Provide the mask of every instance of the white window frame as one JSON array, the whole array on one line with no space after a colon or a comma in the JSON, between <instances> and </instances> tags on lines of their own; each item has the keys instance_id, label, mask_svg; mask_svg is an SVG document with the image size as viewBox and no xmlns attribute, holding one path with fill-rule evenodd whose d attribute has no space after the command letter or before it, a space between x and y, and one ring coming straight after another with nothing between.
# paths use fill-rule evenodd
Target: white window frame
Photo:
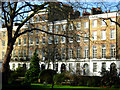
<instances>
[{"instance_id":1,"label":"white window frame","mask_svg":"<svg viewBox=\"0 0 120 90\"><path fill-rule=\"evenodd\" d=\"M88 22L84 22L84 27L85 29L89 28L89 22L87 21Z\"/></svg>"},{"instance_id":2,"label":"white window frame","mask_svg":"<svg viewBox=\"0 0 120 90\"><path fill-rule=\"evenodd\" d=\"M30 45L33 45L33 38L30 38Z\"/></svg>"},{"instance_id":3,"label":"white window frame","mask_svg":"<svg viewBox=\"0 0 120 90\"><path fill-rule=\"evenodd\" d=\"M110 49L111 58L115 58L115 44L111 44Z\"/></svg>"},{"instance_id":4,"label":"white window frame","mask_svg":"<svg viewBox=\"0 0 120 90\"><path fill-rule=\"evenodd\" d=\"M52 44L52 36L51 36L49 37L48 38L48 44Z\"/></svg>"},{"instance_id":5,"label":"white window frame","mask_svg":"<svg viewBox=\"0 0 120 90\"><path fill-rule=\"evenodd\" d=\"M101 40L106 40L106 30L102 30L101 33Z\"/></svg>"},{"instance_id":6,"label":"white window frame","mask_svg":"<svg viewBox=\"0 0 120 90\"><path fill-rule=\"evenodd\" d=\"M26 38L24 38L23 44L25 47L26 44L26 40L27 42Z\"/></svg>"},{"instance_id":7,"label":"white window frame","mask_svg":"<svg viewBox=\"0 0 120 90\"><path fill-rule=\"evenodd\" d=\"M56 33L59 32L59 25L56 25L55 27L55 31Z\"/></svg>"},{"instance_id":8,"label":"white window frame","mask_svg":"<svg viewBox=\"0 0 120 90\"><path fill-rule=\"evenodd\" d=\"M4 38L6 33L4 32L3 32L3 36Z\"/></svg>"},{"instance_id":9,"label":"white window frame","mask_svg":"<svg viewBox=\"0 0 120 90\"><path fill-rule=\"evenodd\" d=\"M21 39L19 37L18 42L18 46L21 46Z\"/></svg>"},{"instance_id":10,"label":"white window frame","mask_svg":"<svg viewBox=\"0 0 120 90\"><path fill-rule=\"evenodd\" d=\"M106 45L101 45L101 58L106 58Z\"/></svg>"},{"instance_id":11,"label":"white window frame","mask_svg":"<svg viewBox=\"0 0 120 90\"><path fill-rule=\"evenodd\" d=\"M80 42L80 34L77 34L76 39L77 42Z\"/></svg>"},{"instance_id":12,"label":"white window frame","mask_svg":"<svg viewBox=\"0 0 120 90\"><path fill-rule=\"evenodd\" d=\"M61 48L61 59L64 60L65 60L66 56L65 52L65 48Z\"/></svg>"},{"instance_id":13,"label":"white window frame","mask_svg":"<svg viewBox=\"0 0 120 90\"><path fill-rule=\"evenodd\" d=\"M97 72L97 63L93 63L93 72Z\"/></svg>"},{"instance_id":14,"label":"white window frame","mask_svg":"<svg viewBox=\"0 0 120 90\"><path fill-rule=\"evenodd\" d=\"M97 27L97 20L93 20L92 22L92 26L93 28Z\"/></svg>"},{"instance_id":15,"label":"white window frame","mask_svg":"<svg viewBox=\"0 0 120 90\"><path fill-rule=\"evenodd\" d=\"M110 20L110 24L111 26L115 25L115 22L111 22ZM115 18L111 18L112 21L116 21Z\"/></svg>"},{"instance_id":16,"label":"white window frame","mask_svg":"<svg viewBox=\"0 0 120 90\"><path fill-rule=\"evenodd\" d=\"M45 44L45 37L42 37L42 44Z\"/></svg>"},{"instance_id":17,"label":"white window frame","mask_svg":"<svg viewBox=\"0 0 120 90\"><path fill-rule=\"evenodd\" d=\"M97 31L93 31L92 34L92 39L93 41L97 40Z\"/></svg>"},{"instance_id":18,"label":"white window frame","mask_svg":"<svg viewBox=\"0 0 120 90\"><path fill-rule=\"evenodd\" d=\"M61 43L65 43L66 42L66 38L63 36L61 36Z\"/></svg>"},{"instance_id":19,"label":"white window frame","mask_svg":"<svg viewBox=\"0 0 120 90\"><path fill-rule=\"evenodd\" d=\"M102 18L101 23L101 27L106 26L106 22L105 24L106 20L104 20L104 22Z\"/></svg>"},{"instance_id":20,"label":"white window frame","mask_svg":"<svg viewBox=\"0 0 120 90\"><path fill-rule=\"evenodd\" d=\"M92 56L93 58L97 58L97 45L93 45L92 48Z\"/></svg>"},{"instance_id":21,"label":"white window frame","mask_svg":"<svg viewBox=\"0 0 120 90\"><path fill-rule=\"evenodd\" d=\"M29 56L31 57L29 58L33 57L33 50L30 50Z\"/></svg>"},{"instance_id":22,"label":"white window frame","mask_svg":"<svg viewBox=\"0 0 120 90\"><path fill-rule=\"evenodd\" d=\"M36 34L39 34L39 32L40 31L36 30ZM36 28L39 29L38 25Z\"/></svg>"},{"instance_id":23,"label":"white window frame","mask_svg":"<svg viewBox=\"0 0 120 90\"><path fill-rule=\"evenodd\" d=\"M110 39L115 39L115 29L112 30L111 28L110 33Z\"/></svg>"},{"instance_id":24,"label":"white window frame","mask_svg":"<svg viewBox=\"0 0 120 90\"><path fill-rule=\"evenodd\" d=\"M2 51L2 62L4 59L5 55L5 51Z\"/></svg>"},{"instance_id":25,"label":"white window frame","mask_svg":"<svg viewBox=\"0 0 120 90\"><path fill-rule=\"evenodd\" d=\"M36 22L39 22L39 16L36 16Z\"/></svg>"},{"instance_id":26,"label":"white window frame","mask_svg":"<svg viewBox=\"0 0 120 90\"><path fill-rule=\"evenodd\" d=\"M42 27L42 31L43 29L45 32L46 26L44 24Z\"/></svg>"},{"instance_id":27,"label":"white window frame","mask_svg":"<svg viewBox=\"0 0 120 90\"><path fill-rule=\"evenodd\" d=\"M25 58L27 54L26 53L26 49L24 49L23 52L23 57Z\"/></svg>"},{"instance_id":28,"label":"white window frame","mask_svg":"<svg viewBox=\"0 0 120 90\"><path fill-rule=\"evenodd\" d=\"M88 33L84 33L84 42L88 41Z\"/></svg>"},{"instance_id":29,"label":"white window frame","mask_svg":"<svg viewBox=\"0 0 120 90\"><path fill-rule=\"evenodd\" d=\"M39 45L39 38L36 38L36 45Z\"/></svg>"},{"instance_id":30,"label":"white window frame","mask_svg":"<svg viewBox=\"0 0 120 90\"><path fill-rule=\"evenodd\" d=\"M80 59L80 47L77 47L76 50L76 58L79 59Z\"/></svg>"},{"instance_id":31,"label":"white window frame","mask_svg":"<svg viewBox=\"0 0 120 90\"><path fill-rule=\"evenodd\" d=\"M62 31L66 31L66 25L64 23L62 26Z\"/></svg>"},{"instance_id":32,"label":"white window frame","mask_svg":"<svg viewBox=\"0 0 120 90\"><path fill-rule=\"evenodd\" d=\"M58 44L59 42L59 37L57 36L55 36L55 44Z\"/></svg>"},{"instance_id":33,"label":"white window frame","mask_svg":"<svg viewBox=\"0 0 120 90\"><path fill-rule=\"evenodd\" d=\"M2 40L2 47L5 47L5 40Z\"/></svg>"},{"instance_id":34,"label":"white window frame","mask_svg":"<svg viewBox=\"0 0 120 90\"><path fill-rule=\"evenodd\" d=\"M52 32L52 26L49 26L48 32Z\"/></svg>"},{"instance_id":35,"label":"white window frame","mask_svg":"<svg viewBox=\"0 0 120 90\"><path fill-rule=\"evenodd\" d=\"M76 23L76 28L77 30L81 29L81 23L79 22Z\"/></svg>"},{"instance_id":36,"label":"white window frame","mask_svg":"<svg viewBox=\"0 0 120 90\"><path fill-rule=\"evenodd\" d=\"M73 30L73 24L71 24L73 23L69 24L69 29L70 31Z\"/></svg>"},{"instance_id":37,"label":"white window frame","mask_svg":"<svg viewBox=\"0 0 120 90\"><path fill-rule=\"evenodd\" d=\"M73 35L71 35L69 39L69 43L73 43L73 37L72 39Z\"/></svg>"},{"instance_id":38,"label":"white window frame","mask_svg":"<svg viewBox=\"0 0 120 90\"><path fill-rule=\"evenodd\" d=\"M69 48L69 59L72 59L73 57L73 48Z\"/></svg>"},{"instance_id":39,"label":"white window frame","mask_svg":"<svg viewBox=\"0 0 120 90\"><path fill-rule=\"evenodd\" d=\"M84 55L85 59L88 59L89 55L88 47L84 47Z\"/></svg>"}]
</instances>

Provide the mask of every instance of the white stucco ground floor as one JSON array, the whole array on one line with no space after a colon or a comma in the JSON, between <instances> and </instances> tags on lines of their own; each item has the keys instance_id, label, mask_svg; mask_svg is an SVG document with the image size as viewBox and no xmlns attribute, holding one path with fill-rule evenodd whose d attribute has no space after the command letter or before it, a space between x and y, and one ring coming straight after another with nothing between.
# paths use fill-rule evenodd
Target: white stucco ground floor
<instances>
[{"instance_id":1,"label":"white stucco ground floor","mask_svg":"<svg viewBox=\"0 0 120 90\"><path fill-rule=\"evenodd\" d=\"M54 67L54 71L55 70L59 73L63 72L64 71L69 71L73 73L78 73L82 75L91 76L98 76L102 75L99 73L102 72L103 68L110 71L110 68L115 67L117 70L118 74L120 74L120 60L112 59L85 59L79 60L69 59L71 60L63 61L55 61L53 65L53 62L50 62L48 63L44 61L43 63L43 61L39 62L40 66L40 70L45 69L53 69ZM14 70L19 67L26 67L26 69L29 69L30 65L30 62L17 62L13 61L15 62L11 61L9 65L10 65L10 69L13 70Z\"/></svg>"}]
</instances>

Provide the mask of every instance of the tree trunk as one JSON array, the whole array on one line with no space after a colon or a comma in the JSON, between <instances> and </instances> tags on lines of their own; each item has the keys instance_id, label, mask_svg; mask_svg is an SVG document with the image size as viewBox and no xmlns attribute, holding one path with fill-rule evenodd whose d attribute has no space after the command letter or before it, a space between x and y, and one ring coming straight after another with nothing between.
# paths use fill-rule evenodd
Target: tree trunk
<instances>
[{"instance_id":1,"label":"tree trunk","mask_svg":"<svg viewBox=\"0 0 120 90\"><path fill-rule=\"evenodd\" d=\"M11 58L11 54L13 49L13 45L12 42L9 44L8 44L6 52L3 63L2 64L2 70L1 68L2 76L2 84L4 88L7 84L8 86L8 79L9 67L9 63Z\"/></svg>"}]
</instances>

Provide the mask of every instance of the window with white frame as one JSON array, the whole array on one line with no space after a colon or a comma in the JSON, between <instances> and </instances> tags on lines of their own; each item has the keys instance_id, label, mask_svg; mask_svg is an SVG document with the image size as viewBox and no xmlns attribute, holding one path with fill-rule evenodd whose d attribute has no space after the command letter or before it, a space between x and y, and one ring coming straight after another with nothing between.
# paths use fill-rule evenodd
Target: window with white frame
<instances>
[{"instance_id":1,"label":"window with white frame","mask_svg":"<svg viewBox=\"0 0 120 90\"><path fill-rule=\"evenodd\" d=\"M73 69L73 63L69 63L69 71L72 71Z\"/></svg>"},{"instance_id":2,"label":"window with white frame","mask_svg":"<svg viewBox=\"0 0 120 90\"><path fill-rule=\"evenodd\" d=\"M59 58L59 53L58 48L55 48L55 55L54 57L57 61Z\"/></svg>"},{"instance_id":3,"label":"window with white frame","mask_svg":"<svg viewBox=\"0 0 120 90\"><path fill-rule=\"evenodd\" d=\"M97 40L97 31L93 31L92 34L92 36L93 40Z\"/></svg>"},{"instance_id":4,"label":"window with white frame","mask_svg":"<svg viewBox=\"0 0 120 90\"><path fill-rule=\"evenodd\" d=\"M93 72L97 72L97 63L93 63Z\"/></svg>"},{"instance_id":5,"label":"window with white frame","mask_svg":"<svg viewBox=\"0 0 120 90\"><path fill-rule=\"evenodd\" d=\"M62 31L66 31L66 25L64 25L66 24L62 25Z\"/></svg>"},{"instance_id":6,"label":"window with white frame","mask_svg":"<svg viewBox=\"0 0 120 90\"><path fill-rule=\"evenodd\" d=\"M81 27L81 23L79 22L77 23L76 24L76 28L78 31Z\"/></svg>"},{"instance_id":7,"label":"window with white frame","mask_svg":"<svg viewBox=\"0 0 120 90\"><path fill-rule=\"evenodd\" d=\"M39 16L36 16L36 22L40 21L39 20Z\"/></svg>"},{"instance_id":8,"label":"window with white frame","mask_svg":"<svg viewBox=\"0 0 120 90\"><path fill-rule=\"evenodd\" d=\"M101 40L106 40L106 30L102 30L101 33Z\"/></svg>"},{"instance_id":9,"label":"window with white frame","mask_svg":"<svg viewBox=\"0 0 120 90\"><path fill-rule=\"evenodd\" d=\"M111 39L115 39L115 29L114 29L110 31L110 37Z\"/></svg>"},{"instance_id":10,"label":"window with white frame","mask_svg":"<svg viewBox=\"0 0 120 90\"><path fill-rule=\"evenodd\" d=\"M49 37L48 38L48 44L52 44L52 36L51 36Z\"/></svg>"},{"instance_id":11,"label":"window with white frame","mask_svg":"<svg viewBox=\"0 0 120 90\"><path fill-rule=\"evenodd\" d=\"M59 30L59 25L56 25L55 28L55 29L56 34Z\"/></svg>"},{"instance_id":12,"label":"window with white frame","mask_svg":"<svg viewBox=\"0 0 120 90\"><path fill-rule=\"evenodd\" d=\"M66 38L63 36L61 36L61 43L65 43Z\"/></svg>"},{"instance_id":13,"label":"window with white frame","mask_svg":"<svg viewBox=\"0 0 120 90\"><path fill-rule=\"evenodd\" d=\"M80 42L80 34L77 34L76 39L77 42Z\"/></svg>"},{"instance_id":14,"label":"window with white frame","mask_svg":"<svg viewBox=\"0 0 120 90\"><path fill-rule=\"evenodd\" d=\"M45 30L45 27L47 26L43 25L42 28L42 30Z\"/></svg>"},{"instance_id":15,"label":"window with white frame","mask_svg":"<svg viewBox=\"0 0 120 90\"><path fill-rule=\"evenodd\" d=\"M107 46L103 45L101 47L101 52L102 58L106 58L106 47Z\"/></svg>"},{"instance_id":16,"label":"window with white frame","mask_svg":"<svg viewBox=\"0 0 120 90\"><path fill-rule=\"evenodd\" d=\"M61 59L65 59L65 48L61 48Z\"/></svg>"},{"instance_id":17,"label":"window with white frame","mask_svg":"<svg viewBox=\"0 0 120 90\"><path fill-rule=\"evenodd\" d=\"M5 32L3 32L3 37L5 37Z\"/></svg>"},{"instance_id":18,"label":"window with white frame","mask_svg":"<svg viewBox=\"0 0 120 90\"><path fill-rule=\"evenodd\" d=\"M26 45L26 38L24 38L23 44Z\"/></svg>"},{"instance_id":19,"label":"window with white frame","mask_svg":"<svg viewBox=\"0 0 120 90\"><path fill-rule=\"evenodd\" d=\"M52 32L52 26L49 26L49 32Z\"/></svg>"},{"instance_id":20,"label":"window with white frame","mask_svg":"<svg viewBox=\"0 0 120 90\"><path fill-rule=\"evenodd\" d=\"M4 60L5 55L5 51L2 51L2 60Z\"/></svg>"},{"instance_id":21,"label":"window with white frame","mask_svg":"<svg viewBox=\"0 0 120 90\"><path fill-rule=\"evenodd\" d=\"M21 44L21 39L18 39L18 46L22 45Z\"/></svg>"},{"instance_id":22,"label":"window with white frame","mask_svg":"<svg viewBox=\"0 0 120 90\"><path fill-rule=\"evenodd\" d=\"M106 63L104 63L106 62L102 63L102 71L105 71L106 69Z\"/></svg>"},{"instance_id":23,"label":"window with white frame","mask_svg":"<svg viewBox=\"0 0 120 90\"><path fill-rule=\"evenodd\" d=\"M30 38L30 45L33 45L33 38Z\"/></svg>"},{"instance_id":24,"label":"window with white frame","mask_svg":"<svg viewBox=\"0 0 120 90\"><path fill-rule=\"evenodd\" d=\"M102 18L101 23L101 27L106 26L106 20L103 20Z\"/></svg>"},{"instance_id":25,"label":"window with white frame","mask_svg":"<svg viewBox=\"0 0 120 90\"><path fill-rule=\"evenodd\" d=\"M59 40L59 37L57 36L55 36L55 44L58 44Z\"/></svg>"},{"instance_id":26,"label":"window with white frame","mask_svg":"<svg viewBox=\"0 0 120 90\"><path fill-rule=\"evenodd\" d=\"M26 57L26 49L24 49L23 52L23 57Z\"/></svg>"},{"instance_id":27,"label":"window with white frame","mask_svg":"<svg viewBox=\"0 0 120 90\"><path fill-rule=\"evenodd\" d=\"M42 15L42 19L43 21L46 20L46 15Z\"/></svg>"},{"instance_id":28,"label":"window with white frame","mask_svg":"<svg viewBox=\"0 0 120 90\"><path fill-rule=\"evenodd\" d=\"M88 33L84 33L84 40L85 42L88 41Z\"/></svg>"},{"instance_id":29,"label":"window with white frame","mask_svg":"<svg viewBox=\"0 0 120 90\"><path fill-rule=\"evenodd\" d=\"M45 44L45 37L42 37L42 44Z\"/></svg>"},{"instance_id":30,"label":"window with white frame","mask_svg":"<svg viewBox=\"0 0 120 90\"><path fill-rule=\"evenodd\" d=\"M3 39L2 41L2 45L4 48L5 44L5 41Z\"/></svg>"},{"instance_id":31,"label":"window with white frame","mask_svg":"<svg viewBox=\"0 0 120 90\"><path fill-rule=\"evenodd\" d=\"M72 34L69 38L69 43L72 43L73 41L73 36Z\"/></svg>"},{"instance_id":32,"label":"window with white frame","mask_svg":"<svg viewBox=\"0 0 120 90\"><path fill-rule=\"evenodd\" d=\"M88 47L84 47L84 57L87 58L88 58L89 54L88 49Z\"/></svg>"},{"instance_id":33,"label":"window with white frame","mask_svg":"<svg viewBox=\"0 0 120 90\"><path fill-rule=\"evenodd\" d=\"M80 47L77 47L76 50L76 54L77 58L80 58Z\"/></svg>"},{"instance_id":34,"label":"window with white frame","mask_svg":"<svg viewBox=\"0 0 120 90\"><path fill-rule=\"evenodd\" d=\"M31 22L34 22L34 17L32 17L31 20Z\"/></svg>"},{"instance_id":35,"label":"window with white frame","mask_svg":"<svg viewBox=\"0 0 120 90\"><path fill-rule=\"evenodd\" d=\"M92 23L92 27L97 27L97 20L93 20Z\"/></svg>"},{"instance_id":36,"label":"window with white frame","mask_svg":"<svg viewBox=\"0 0 120 90\"><path fill-rule=\"evenodd\" d=\"M40 31L36 30L36 34L39 34L39 32ZM37 29L39 29L38 25L36 28Z\"/></svg>"},{"instance_id":37,"label":"window with white frame","mask_svg":"<svg viewBox=\"0 0 120 90\"><path fill-rule=\"evenodd\" d=\"M73 30L73 24L71 24L73 23L69 24L69 30Z\"/></svg>"},{"instance_id":38,"label":"window with white frame","mask_svg":"<svg viewBox=\"0 0 120 90\"><path fill-rule=\"evenodd\" d=\"M97 58L97 45L93 45L92 48L92 56L93 58Z\"/></svg>"},{"instance_id":39,"label":"window with white frame","mask_svg":"<svg viewBox=\"0 0 120 90\"><path fill-rule=\"evenodd\" d=\"M76 63L76 71L79 75L80 73L80 63Z\"/></svg>"},{"instance_id":40,"label":"window with white frame","mask_svg":"<svg viewBox=\"0 0 120 90\"><path fill-rule=\"evenodd\" d=\"M50 47L48 50L48 59L51 60L53 56L52 53L53 55L52 49Z\"/></svg>"},{"instance_id":41,"label":"window with white frame","mask_svg":"<svg viewBox=\"0 0 120 90\"><path fill-rule=\"evenodd\" d=\"M115 44L111 44L111 58L115 58Z\"/></svg>"},{"instance_id":42,"label":"window with white frame","mask_svg":"<svg viewBox=\"0 0 120 90\"><path fill-rule=\"evenodd\" d=\"M88 28L89 26L89 22L84 22L84 28Z\"/></svg>"},{"instance_id":43,"label":"window with white frame","mask_svg":"<svg viewBox=\"0 0 120 90\"><path fill-rule=\"evenodd\" d=\"M69 57L70 59L73 58L73 49L71 48L69 48Z\"/></svg>"},{"instance_id":44,"label":"window with white frame","mask_svg":"<svg viewBox=\"0 0 120 90\"><path fill-rule=\"evenodd\" d=\"M42 52L42 60L45 60L45 49L43 47Z\"/></svg>"},{"instance_id":45,"label":"window with white frame","mask_svg":"<svg viewBox=\"0 0 120 90\"><path fill-rule=\"evenodd\" d=\"M33 50L30 50L29 56L31 57L29 58L33 57Z\"/></svg>"},{"instance_id":46,"label":"window with white frame","mask_svg":"<svg viewBox=\"0 0 120 90\"><path fill-rule=\"evenodd\" d=\"M39 45L39 38L36 38L36 45Z\"/></svg>"},{"instance_id":47,"label":"window with white frame","mask_svg":"<svg viewBox=\"0 0 120 90\"><path fill-rule=\"evenodd\" d=\"M110 25L115 25L115 22L111 22L110 20ZM115 18L111 18L112 21L115 21Z\"/></svg>"}]
</instances>

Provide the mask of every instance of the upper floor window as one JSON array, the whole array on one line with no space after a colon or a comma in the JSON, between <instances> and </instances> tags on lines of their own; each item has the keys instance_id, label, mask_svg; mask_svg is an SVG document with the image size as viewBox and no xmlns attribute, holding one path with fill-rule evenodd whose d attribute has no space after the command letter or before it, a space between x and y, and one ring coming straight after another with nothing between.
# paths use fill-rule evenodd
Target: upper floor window
<instances>
[{"instance_id":1,"label":"upper floor window","mask_svg":"<svg viewBox=\"0 0 120 90\"><path fill-rule=\"evenodd\" d=\"M66 38L63 36L61 36L61 43L65 43Z\"/></svg>"},{"instance_id":2,"label":"upper floor window","mask_svg":"<svg viewBox=\"0 0 120 90\"><path fill-rule=\"evenodd\" d=\"M42 15L42 19L43 21L46 20L46 15Z\"/></svg>"},{"instance_id":3,"label":"upper floor window","mask_svg":"<svg viewBox=\"0 0 120 90\"><path fill-rule=\"evenodd\" d=\"M5 41L3 39L2 41L2 45L4 48L5 44Z\"/></svg>"},{"instance_id":4,"label":"upper floor window","mask_svg":"<svg viewBox=\"0 0 120 90\"><path fill-rule=\"evenodd\" d=\"M33 38L30 38L30 45L33 45Z\"/></svg>"},{"instance_id":5,"label":"upper floor window","mask_svg":"<svg viewBox=\"0 0 120 90\"><path fill-rule=\"evenodd\" d=\"M36 22L40 21L39 20L39 16L36 16Z\"/></svg>"},{"instance_id":6,"label":"upper floor window","mask_svg":"<svg viewBox=\"0 0 120 90\"><path fill-rule=\"evenodd\" d=\"M42 28L42 30L45 30L45 27L47 26L43 25Z\"/></svg>"},{"instance_id":7,"label":"upper floor window","mask_svg":"<svg viewBox=\"0 0 120 90\"><path fill-rule=\"evenodd\" d=\"M115 25L115 22L111 22L110 20L110 25ZM115 18L111 18L112 21L115 21Z\"/></svg>"},{"instance_id":8,"label":"upper floor window","mask_svg":"<svg viewBox=\"0 0 120 90\"><path fill-rule=\"evenodd\" d=\"M66 31L66 25L64 25L66 24L62 25L62 31Z\"/></svg>"},{"instance_id":9,"label":"upper floor window","mask_svg":"<svg viewBox=\"0 0 120 90\"><path fill-rule=\"evenodd\" d=\"M39 30L36 30L36 34L39 34ZM39 29L38 25L36 28L37 29Z\"/></svg>"},{"instance_id":10,"label":"upper floor window","mask_svg":"<svg viewBox=\"0 0 120 90\"><path fill-rule=\"evenodd\" d=\"M62 48L61 51L61 59L65 59L65 48Z\"/></svg>"},{"instance_id":11,"label":"upper floor window","mask_svg":"<svg viewBox=\"0 0 120 90\"><path fill-rule=\"evenodd\" d=\"M55 44L58 44L59 40L59 37L57 36L55 36Z\"/></svg>"},{"instance_id":12,"label":"upper floor window","mask_svg":"<svg viewBox=\"0 0 120 90\"><path fill-rule=\"evenodd\" d=\"M89 28L89 22L84 22L84 28Z\"/></svg>"},{"instance_id":13,"label":"upper floor window","mask_svg":"<svg viewBox=\"0 0 120 90\"><path fill-rule=\"evenodd\" d=\"M111 39L115 39L115 30L116 29L110 31L110 37Z\"/></svg>"},{"instance_id":14,"label":"upper floor window","mask_svg":"<svg viewBox=\"0 0 120 90\"><path fill-rule=\"evenodd\" d=\"M81 28L81 23L79 22L77 23L76 24L76 28L77 30Z\"/></svg>"},{"instance_id":15,"label":"upper floor window","mask_svg":"<svg viewBox=\"0 0 120 90\"><path fill-rule=\"evenodd\" d=\"M93 20L92 25L92 27L97 27L97 20Z\"/></svg>"},{"instance_id":16,"label":"upper floor window","mask_svg":"<svg viewBox=\"0 0 120 90\"><path fill-rule=\"evenodd\" d=\"M89 54L88 49L88 47L84 47L84 57L87 58L88 58Z\"/></svg>"},{"instance_id":17,"label":"upper floor window","mask_svg":"<svg viewBox=\"0 0 120 90\"><path fill-rule=\"evenodd\" d=\"M77 34L76 39L77 42L80 42L80 34Z\"/></svg>"},{"instance_id":18,"label":"upper floor window","mask_svg":"<svg viewBox=\"0 0 120 90\"><path fill-rule=\"evenodd\" d=\"M106 40L106 30L102 30L101 33L101 40Z\"/></svg>"},{"instance_id":19,"label":"upper floor window","mask_svg":"<svg viewBox=\"0 0 120 90\"><path fill-rule=\"evenodd\" d=\"M77 47L76 52L77 59L78 58L80 58L80 47Z\"/></svg>"},{"instance_id":20,"label":"upper floor window","mask_svg":"<svg viewBox=\"0 0 120 90\"><path fill-rule=\"evenodd\" d=\"M52 26L49 26L49 32L52 32Z\"/></svg>"},{"instance_id":21,"label":"upper floor window","mask_svg":"<svg viewBox=\"0 0 120 90\"><path fill-rule=\"evenodd\" d=\"M93 31L92 34L92 36L93 40L97 40L97 31Z\"/></svg>"},{"instance_id":22,"label":"upper floor window","mask_svg":"<svg viewBox=\"0 0 120 90\"><path fill-rule=\"evenodd\" d=\"M45 44L45 37L42 37L42 44Z\"/></svg>"},{"instance_id":23,"label":"upper floor window","mask_svg":"<svg viewBox=\"0 0 120 90\"><path fill-rule=\"evenodd\" d=\"M18 46L22 45L21 44L21 39L18 39Z\"/></svg>"},{"instance_id":24,"label":"upper floor window","mask_svg":"<svg viewBox=\"0 0 120 90\"><path fill-rule=\"evenodd\" d=\"M39 38L36 38L36 45L39 45Z\"/></svg>"},{"instance_id":25,"label":"upper floor window","mask_svg":"<svg viewBox=\"0 0 120 90\"><path fill-rule=\"evenodd\" d=\"M57 24L55 27L55 32L58 32L59 30L59 26Z\"/></svg>"},{"instance_id":26,"label":"upper floor window","mask_svg":"<svg viewBox=\"0 0 120 90\"><path fill-rule=\"evenodd\" d=\"M103 20L102 18L101 22L101 26L106 26L106 20Z\"/></svg>"},{"instance_id":27,"label":"upper floor window","mask_svg":"<svg viewBox=\"0 0 120 90\"><path fill-rule=\"evenodd\" d=\"M88 41L88 33L84 33L84 40L85 42Z\"/></svg>"},{"instance_id":28,"label":"upper floor window","mask_svg":"<svg viewBox=\"0 0 120 90\"><path fill-rule=\"evenodd\" d=\"M111 47L111 58L115 58L115 44L112 44Z\"/></svg>"},{"instance_id":29,"label":"upper floor window","mask_svg":"<svg viewBox=\"0 0 120 90\"><path fill-rule=\"evenodd\" d=\"M69 38L69 43L72 43L73 42L73 38L72 34Z\"/></svg>"},{"instance_id":30,"label":"upper floor window","mask_svg":"<svg viewBox=\"0 0 120 90\"><path fill-rule=\"evenodd\" d=\"M3 37L5 37L5 32L3 32Z\"/></svg>"},{"instance_id":31,"label":"upper floor window","mask_svg":"<svg viewBox=\"0 0 120 90\"><path fill-rule=\"evenodd\" d=\"M2 60L4 60L5 52L6 51L2 51Z\"/></svg>"},{"instance_id":32,"label":"upper floor window","mask_svg":"<svg viewBox=\"0 0 120 90\"><path fill-rule=\"evenodd\" d=\"M69 24L69 30L73 30L73 24L71 24L73 23Z\"/></svg>"},{"instance_id":33,"label":"upper floor window","mask_svg":"<svg viewBox=\"0 0 120 90\"><path fill-rule=\"evenodd\" d=\"M98 46L94 45L92 47L92 54L93 58L97 58L97 47Z\"/></svg>"},{"instance_id":34,"label":"upper floor window","mask_svg":"<svg viewBox=\"0 0 120 90\"><path fill-rule=\"evenodd\" d=\"M73 58L73 49L71 48L69 48L69 58Z\"/></svg>"},{"instance_id":35,"label":"upper floor window","mask_svg":"<svg viewBox=\"0 0 120 90\"><path fill-rule=\"evenodd\" d=\"M26 45L26 38L24 38L23 44Z\"/></svg>"},{"instance_id":36,"label":"upper floor window","mask_svg":"<svg viewBox=\"0 0 120 90\"><path fill-rule=\"evenodd\" d=\"M102 49L101 54L102 52L101 56L102 54L102 58L106 58L106 46L104 45L102 45L101 51Z\"/></svg>"},{"instance_id":37,"label":"upper floor window","mask_svg":"<svg viewBox=\"0 0 120 90\"><path fill-rule=\"evenodd\" d=\"M52 36L51 36L49 37L48 38L48 44L52 44Z\"/></svg>"}]
</instances>

